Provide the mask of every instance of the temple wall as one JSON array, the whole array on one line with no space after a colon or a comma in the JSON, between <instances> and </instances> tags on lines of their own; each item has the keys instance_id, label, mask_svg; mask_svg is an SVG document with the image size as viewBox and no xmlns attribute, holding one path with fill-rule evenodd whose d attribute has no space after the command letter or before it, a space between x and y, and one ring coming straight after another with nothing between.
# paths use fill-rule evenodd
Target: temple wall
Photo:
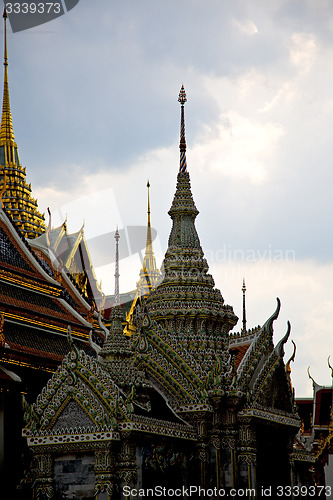
<instances>
[{"instance_id":1,"label":"temple wall","mask_svg":"<svg viewBox=\"0 0 333 500\"><path fill-rule=\"evenodd\" d=\"M74 454L55 457L54 462L54 500L65 498L79 498L87 500L94 500L95 479L94 466L94 454L86 454L72 453Z\"/></svg>"}]
</instances>

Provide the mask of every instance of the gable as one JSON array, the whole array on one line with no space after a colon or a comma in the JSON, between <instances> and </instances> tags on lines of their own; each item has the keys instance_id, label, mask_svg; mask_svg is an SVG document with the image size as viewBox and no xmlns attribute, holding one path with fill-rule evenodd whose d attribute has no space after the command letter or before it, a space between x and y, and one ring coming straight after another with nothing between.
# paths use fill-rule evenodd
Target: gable
<instances>
[{"instance_id":1,"label":"gable","mask_svg":"<svg viewBox=\"0 0 333 500\"><path fill-rule=\"evenodd\" d=\"M128 402L123 398L120 391L108 373L103 370L93 358L80 351L73 345L70 351L37 398L36 403L29 405L25 400L25 428L31 431L50 433L52 429L61 429L67 417L69 422L74 424L77 416L78 422L75 427L83 425L93 426L97 429L114 429L118 418L122 421L129 420Z\"/></svg>"},{"instance_id":2,"label":"gable","mask_svg":"<svg viewBox=\"0 0 333 500\"><path fill-rule=\"evenodd\" d=\"M74 399L69 399L65 406L63 407L62 411L58 416L56 421L50 430L51 433L59 431L63 429L72 429L77 428L85 429L93 427L96 427L92 419L82 408Z\"/></svg>"},{"instance_id":3,"label":"gable","mask_svg":"<svg viewBox=\"0 0 333 500\"><path fill-rule=\"evenodd\" d=\"M259 391L256 395L254 401L261 406L290 413L293 413L293 406L291 389L285 371L283 360L280 357L276 362L272 372L266 376L261 386Z\"/></svg>"}]
</instances>

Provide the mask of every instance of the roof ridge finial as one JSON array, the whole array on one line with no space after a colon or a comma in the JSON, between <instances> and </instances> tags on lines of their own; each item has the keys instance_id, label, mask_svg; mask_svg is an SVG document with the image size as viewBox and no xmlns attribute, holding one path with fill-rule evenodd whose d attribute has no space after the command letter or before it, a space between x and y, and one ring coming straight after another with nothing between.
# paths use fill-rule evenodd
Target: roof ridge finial
<instances>
[{"instance_id":1,"label":"roof ridge finial","mask_svg":"<svg viewBox=\"0 0 333 500\"><path fill-rule=\"evenodd\" d=\"M114 305L117 305L116 306L120 305L119 284L119 275L120 277L119 270L119 241L120 237L118 229L118 226L117 226L114 238L115 238L116 242L116 246L115 265L115 286Z\"/></svg>"},{"instance_id":2,"label":"roof ridge finial","mask_svg":"<svg viewBox=\"0 0 333 500\"><path fill-rule=\"evenodd\" d=\"M1 121L0 136L0 145L5 145L8 147L17 147L13 130L12 119L10 105L9 93L8 74L8 64L7 41L7 28L6 21L8 16L5 8L3 13L4 25L4 79L3 100L2 117ZM14 153L13 155L11 151L7 151L6 159L10 160L14 158Z\"/></svg>"},{"instance_id":3,"label":"roof ridge finial","mask_svg":"<svg viewBox=\"0 0 333 500\"><path fill-rule=\"evenodd\" d=\"M186 91L185 93L184 85L182 85L182 86L179 93L178 102L180 102L181 106L181 117L180 138L180 142L179 146L180 152L180 167L179 172L187 172L186 149L185 128L184 109L184 105L186 101L187 103Z\"/></svg>"}]
</instances>

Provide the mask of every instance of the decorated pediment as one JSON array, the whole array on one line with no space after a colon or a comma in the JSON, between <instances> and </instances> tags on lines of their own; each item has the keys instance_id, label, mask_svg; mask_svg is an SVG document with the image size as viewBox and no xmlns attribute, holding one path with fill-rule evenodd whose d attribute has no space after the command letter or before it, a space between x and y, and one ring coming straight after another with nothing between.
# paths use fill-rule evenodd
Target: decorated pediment
<instances>
[{"instance_id":1,"label":"decorated pediment","mask_svg":"<svg viewBox=\"0 0 333 500\"><path fill-rule=\"evenodd\" d=\"M51 433L55 433L60 432L64 433L64 431L71 429L88 429L96 426L93 419L80 405L75 399L68 399L66 404L62 406L62 411L58 414L53 426L50 430Z\"/></svg>"},{"instance_id":2,"label":"decorated pediment","mask_svg":"<svg viewBox=\"0 0 333 500\"><path fill-rule=\"evenodd\" d=\"M80 427L81 431L88 426L99 430L106 429L115 429L118 421L125 422L129 420L132 409L131 402L123 395L108 373L103 370L96 360L79 350L73 345L71 350L64 359L62 363L37 398L36 403L29 405L24 401L24 410L25 428L33 432L50 432L54 429Z\"/></svg>"}]
</instances>

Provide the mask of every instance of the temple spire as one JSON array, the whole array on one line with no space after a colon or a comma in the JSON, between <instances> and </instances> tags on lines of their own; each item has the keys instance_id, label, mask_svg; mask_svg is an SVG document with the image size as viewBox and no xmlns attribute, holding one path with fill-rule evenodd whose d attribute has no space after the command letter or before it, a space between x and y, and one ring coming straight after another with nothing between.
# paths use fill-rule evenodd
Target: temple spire
<instances>
[{"instance_id":1,"label":"temple spire","mask_svg":"<svg viewBox=\"0 0 333 500\"><path fill-rule=\"evenodd\" d=\"M243 279L243 284L242 288L243 296L243 326L242 331L245 332L246 332L246 322L247 324L246 317L246 307L245 294L246 290L245 279Z\"/></svg>"},{"instance_id":2,"label":"temple spire","mask_svg":"<svg viewBox=\"0 0 333 500\"><path fill-rule=\"evenodd\" d=\"M0 131L0 173L0 186L5 184L6 189L2 188L1 194L2 200L2 204L4 208L24 237L33 239L41 235L44 231L44 215L39 214L37 200L32 197L31 185L26 182L26 169L21 166L13 129L9 95L8 72L7 33L7 13L5 8L3 16L4 22L4 73L3 104ZM5 178L7 183L2 184Z\"/></svg>"},{"instance_id":3,"label":"temple spire","mask_svg":"<svg viewBox=\"0 0 333 500\"><path fill-rule=\"evenodd\" d=\"M150 183L148 179L147 184L147 191L148 189L147 197L148 201L147 218L147 230L146 245L145 254L143 260L143 264L142 268L140 272L140 279L137 284L137 289L140 295L146 295L150 293L151 289L155 287L158 281L160 276L160 272L156 269L156 260L154 255L152 238L151 223L150 214L151 216L150 205L150 198L149 193Z\"/></svg>"},{"instance_id":4,"label":"temple spire","mask_svg":"<svg viewBox=\"0 0 333 500\"><path fill-rule=\"evenodd\" d=\"M180 142L179 146L180 152L180 165L179 172L187 172L186 149L185 129L184 106L185 102L187 102L187 99L184 87L184 85L182 85L179 95L178 100L180 102L181 106L181 117L180 138Z\"/></svg>"},{"instance_id":5,"label":"temple spire","mask_svg":"<svg viewBox=\"0 0 333 500\"><path fill-rule=\"evenodd\" d=\"M114 301L114 305L118 305L120 304L119 285L119 275L120 277L119 270L119 241L120 237L119 232L117 227L115 234L116 245L115 264L115 275L114 273L115 279L115 288Z\"/></svg>"},{"instance_id":6,"label":"temple spire","mask_svg":"<svg viewBox=\"0 0 333 500\"><path fill-rule=\"evenodd\" d=\"M194 341L196 332L209 332L218 327L224 336L236 323L238 318L234 314L230 306L224 306L224 301L219 290L214 288L215 284L213 278L209 273L208 265L203 252L195 225L195 220L199 212L196 207L192 196L190 178L186 163L186 151L184 105L187 100L184 86L181 86L178 100L181 105L180 152L180 167L177 177L176 189L171 207L168 213L172 220L172 226L168 242L168 248L163 261L163 280L151 292L146 299L146 305L152 320L159 322L165 327L168 321L176 333Z\"/></svg>"},{"instance_id":7,"label":"temple spire","mask_svg":"<svg viewBox=\"0 0 333 500\"><path fill-rule=\"evenodd\" d=\"M7 42L7 30L6 21L8 16L7 15L6 9L4 9L3 17L4 21L4 79L3 100L2 117L1 121L0 138L0 146L6 146L6 163L15 162L14 158L15 158L14 150L17 146L15 142L15 138L13 130L11 110L10 107L9 91L8 76L8 65Z\"/></svg>"},{"instance_id":8,"label":"temple spire","mask_svg":"<svg viewBox=\"0 0 333 500\"><path fill-rule=\"evenodd\" d=\"M148 197L148 207L147 212L148 216L147 227L146 249L146 256L150 255L153 253L152 244L151 223L150 218L151 211L150 213L150 203L149 192L150 184L148 179L147 183Z\"/></svg>"}]
</instances>

